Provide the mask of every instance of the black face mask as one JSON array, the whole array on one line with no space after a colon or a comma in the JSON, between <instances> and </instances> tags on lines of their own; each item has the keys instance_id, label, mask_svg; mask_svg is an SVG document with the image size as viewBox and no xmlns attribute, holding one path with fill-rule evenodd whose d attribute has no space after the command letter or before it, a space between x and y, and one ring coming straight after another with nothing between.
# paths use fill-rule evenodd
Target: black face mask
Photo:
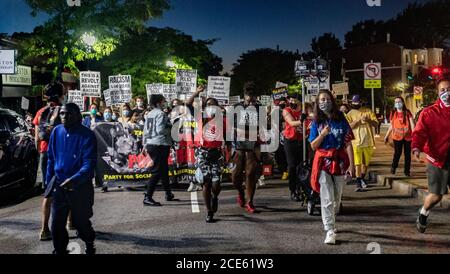
<instances>
[{"instance_id":1,"label":"black face mask","mask_svg":"<svg viewBox=\"0 0 450 274\"><path fill-rule=\"evenodd\" d=\"M290 108L295 110L296 108L297 110L298 104L292 103L291 103L290 106Z\"/></svg>"},{"instance_id":2,"label":"black face mask","mask_svg":"<svg viewBox=\"0 0 450 274\"><path fill-rule=\"evenodd\" d=\"M280 104L279 107L280 109L284 109L286 107L285 104Z\"/></svg>"},{"instance_id":3,"label":"black face mask","mask_svg":"<svg viewBox=\"0 0 450 274\"><path fill-rule=\"evenodd\" d=\"M359 110L361 107L361 105L352 105L352 108L355 109Z\"/></svg>"}]
</instances>

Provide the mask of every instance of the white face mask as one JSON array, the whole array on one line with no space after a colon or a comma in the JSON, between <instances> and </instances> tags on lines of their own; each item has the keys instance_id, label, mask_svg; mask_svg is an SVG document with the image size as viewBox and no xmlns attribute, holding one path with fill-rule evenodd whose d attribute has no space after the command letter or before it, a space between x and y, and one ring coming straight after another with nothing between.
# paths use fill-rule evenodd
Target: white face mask
<instances>
[{"instance_id":1,"label":"white face mask","mask_svg":"<svg viewBox=\"0 0 450 274\"><path fill-rule=\"evenodd\" d=\"M206 107L205 112L205 114L208 116L206 117L211 117L216 115L217 111L217 108L214 106L209 106L211 107Z\"/></svg>"},{"instance_id":2,"label":"white face mask","mask_svg":"<svg viewBox=\"0 0 450 274\"><path fill-rule=\"evenodd\" d=\"M439 96L441 100L446 107L450 107L450 91L443 91L445 92L441 92Z\"/></svg>"},{"instance_id":3,"label":"white face mask","mask_svg":"<svg viewBox=\"0 0 450 274\"><path fill-rule=\"evenodd\" d=\"M138 103L137 101L137 106L140 108L144 106L144 103L140 101Z\"/></svg>"}]
</instances>

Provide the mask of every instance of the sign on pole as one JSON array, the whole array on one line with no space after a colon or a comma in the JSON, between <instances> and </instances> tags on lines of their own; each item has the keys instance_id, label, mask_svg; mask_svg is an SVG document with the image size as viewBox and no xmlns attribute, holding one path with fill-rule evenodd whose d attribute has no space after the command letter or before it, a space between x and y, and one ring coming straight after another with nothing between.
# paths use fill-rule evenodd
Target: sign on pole
<instances>
[{"instance_id":1,"label":"sign on pole","mask_svg":"<svg viewBox=\"0 0 450 274\"><path fill-rule=\"evenodd\" d=\"M215 99L219 101L220 104L227 104L229 100L230 88L231 78L227 77L213 76L209 76L208 79L207 97L215 98Z\"/></svg>"},{"instance_id":2,"label":"sign on pole","mask_svg":"<svg viewBox=\"0 0 450 274\"><path fill-rule=\"evenodd\" d=\"M195 93L197 88L197 70L176 70L176 81L177 93L181 95L189 95Z\"/></svg>"},{"instance_id":3,"label":"sign on pole","mask_svg":"<svg viewBox=\"0 0 450 274\"><path fill-rule=\"evenodd\" d=\"M68 95L68 102L70 103L74 103L79 106L80 110L80 111L84 111L84 99L80 90L69 90Z\"/></svg>"},{"instance_id":4,"label":"sign on pole","mask_svg":"<svg viewBox=\"0 0 450 274\"><path fill-rule=\"evenodd\" d=\"M130 102L132 98L131 83L131 76L129 75L117 75L115 76L109 76L109 88L110 92L111 102L113 105L117 104L128 103Z\"/></svg>"},{"instance_id":5,"label":"sign on pole","mask_svg":"<svg viewBox=\"0 0 450 274\"><path fill-rule=\"evenodd\" d=\"M27 66L23 66L19 65L15 74L7 75L2 75L3 85L26 86L31 86L32 84L32 71L31 67Z\"/></svg>"},{"instance_id":6,"label":"sign on pole","mask_svg":"<svg viewBox=\"0 0 450 274\"><path fill-rule=\"evenodd\" d=\"M160 94L158 95L163 95L164 84L160 83L154 83L150 84L146 84L147 99L149 103L150 101L150 99L151 95L155 95Z\"/></svg>"},{"instance_id":7,"label":"sign on pole","mask_svg":"<svg viewBox=\"0 0 450 274\"><path fill-rule=\"evenodd\" d=\"M16 72L15 54L15 50L0 50L0 74L15 74Z\"/></svg>"},{"instance_id":8,"label":"sign on pole","mask_svg":"<svg viewBox=\"0 0 450 274\"><path fill-rule=\"evenodd\" d=\"M241 103L241 99L240 96L230 96L228 104L229 105L233 106L234 105L239 103L240 101Z\"/></svg>"},{"instance_id":9,"label":"sign on pole","mask_svg":"<svg viewBox=\"0 0 450 274\"><path fill-rule=\"evenodd\" d=\"M264 95L260 96L259 100L262 106L267 106L271 105L272 97L267 95Z\"/></svg>"},{"instance_id":10,"label":"sign on pole","mask_svg":"<svg viewBox=\"0 0 450 274\"><path fill-rule=\"evenodd\" d=\"M80 72L80 88L82 95L82 96L89 97L101 97L101 76L100 72L90 71L83 71L85 72Z\"/></svg>"},{"instance_id":11,"label":"sign on pole","mask_svg":"<svg viewBox=\"0 0 450 274\"><path fill-rule=\"evenodd\" d=\"M365 63L364 66L364 88L370 89L375 88L380 88L382 87L382 83L381 81L382 77L381 70L381 63Z\"/></svg>"},{"instance_id":12,"label":"sign on pole","mask_svg":"<svg viewBox=\"0 0 450 274\"><path fill-rule=\"evenodd\" d=\"M277 88L272 91L272 97L273 101L279 101L284 98L286 98L288 97L288 93L287 86L285 86Z\"/></svg>"},{"instance_id":13,"label":"sign on pole","mask_svg":"<svg viewBox=\"0 0 450 274\"><path fill-rule=\"evenodd\" d=\"M28 110L29 108L29 100L27 98L23 97L22 96L21 107L23 110Z\"/></svg>"},{"instance_id":14,"label":"sign on pole","mask_svg":"<svg viewBox=\"0 0 450 274\"><path fill-rule=\"evenodd\" d=\"M165 97L166 101L171 102L176 99L177 99L177 95L176 86L175 84L164 84L163 87L163 96Z\"/></svg>"}]
</instances>

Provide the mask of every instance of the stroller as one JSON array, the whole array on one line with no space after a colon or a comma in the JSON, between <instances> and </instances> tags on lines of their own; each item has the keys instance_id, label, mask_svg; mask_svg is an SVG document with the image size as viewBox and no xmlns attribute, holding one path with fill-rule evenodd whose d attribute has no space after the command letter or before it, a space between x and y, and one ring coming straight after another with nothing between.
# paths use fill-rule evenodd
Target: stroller
<instances>
[{"instance_id":1,"label":"stroller","mask_svg":"<svg viewBox=\"0 0 450 274\"><path fill-rule=\"evenodd\" d=\"M301 164L297 167L297 191L299 194L302 202L302 206L307 206L307 212L310 216L314 215L316 205L320 205L320 194L314 191L311 186L310 182L311 176L311 170L312 170L310 161L306 161ZM320 209L319 212L320 214Z\"/></svg>"}]
</instances>

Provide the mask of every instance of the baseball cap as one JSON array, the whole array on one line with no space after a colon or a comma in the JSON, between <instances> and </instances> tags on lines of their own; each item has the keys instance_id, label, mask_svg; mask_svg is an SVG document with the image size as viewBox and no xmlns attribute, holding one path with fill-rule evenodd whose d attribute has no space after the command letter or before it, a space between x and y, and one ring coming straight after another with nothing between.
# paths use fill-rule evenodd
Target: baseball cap
<instances>
[{"instance_id":1,"label":"baseball cap","mask_svg":"<svg viewBox=\"0 0 450 274\"><path fill-rule=\"evenodd\" d=\"M360 95L354 95L352 98L352 103L360 103L361 102L361 98Z\"/></svg>"}]
</instances>

